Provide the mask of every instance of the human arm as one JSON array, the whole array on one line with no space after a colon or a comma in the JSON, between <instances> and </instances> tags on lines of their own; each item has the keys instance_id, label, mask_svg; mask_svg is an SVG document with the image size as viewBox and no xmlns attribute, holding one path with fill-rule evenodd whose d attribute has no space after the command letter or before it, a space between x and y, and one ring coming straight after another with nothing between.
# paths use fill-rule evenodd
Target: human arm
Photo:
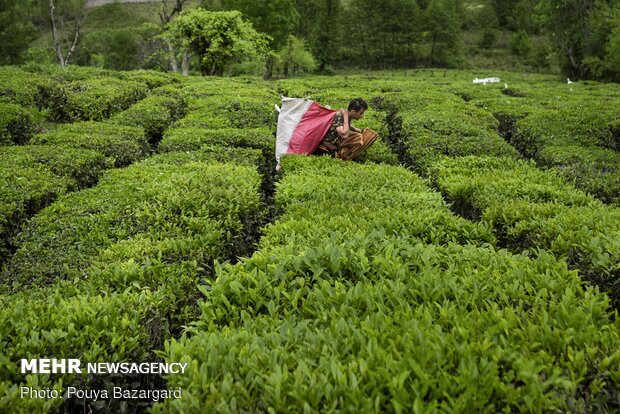
<instances>
[{"instance_id":1,"label":"human arm","mask_svg":"<svg viewBox=\"0 0 620 414\"><path fill-rule=\"evenodd\" d=\"M343 125L337 127L336 129L338 133L341 137L345 137L348 135L349 131L349 116L348 111L342 110L341 111L341 112L343 116Z\"/></svg>"}]
</instances>

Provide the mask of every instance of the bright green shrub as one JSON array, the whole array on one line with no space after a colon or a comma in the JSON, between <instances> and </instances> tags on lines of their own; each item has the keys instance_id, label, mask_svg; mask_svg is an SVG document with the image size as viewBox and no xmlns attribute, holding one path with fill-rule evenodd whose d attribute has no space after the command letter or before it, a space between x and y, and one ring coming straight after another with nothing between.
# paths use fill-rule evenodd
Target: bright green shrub
<instances>
[{"instance_id":1,"label":"bright green shrub","mask_svg":"<svg viewBox=\"0 0 620 414\"><path fill-rule=\"evenodd\" d=\"M180 111L179 107L182 105L171 97L163 96L150 96L133 105L126 110L112 117L111 122L123 125L140 127L144 129L147 138L152 145L160 141L164 132L172 122L176 121L176 116Z\"/></svg>"},{"instance_id":2,"label":"bright green shrub","mask_svg":"<svg viewBox=\"0 0 620 414\"><path fill-rule=\"evenodd\" d=\"M166 164L174 164L179 165L191 162L228 162L239 165L247 165L258 166L263 160L263 155L261 150L250 148L243 148L213 145L203 145L200 149L193 151L177 151L154 155L141 162L141 165Z\"/></svg>"},{"instance_id":3,"label":"bright green shrub","mask_svg":"<svg viewBox=\"0 0 620 414\"><path fill-rule=\"evenodd\" d=\"M398 165L399 162L396 153L395 155L386 143L385 145L384 139L380 136L373 144L370 148L363 153L356 161L363 162L368 162L382 163L392 165Z\"/></svg>"},{"instance_id":4,"label":"bright green shrub","mask_svg":"<svg viewBox=\"0 0 620 414\"><path fill-rule=\"evenodd\" d=\"M65 94L60 96L50 104L51 118L57 121L86 121L91 120L100 121L126 109L139 100L145 97L148 90L147 86L141 83L130 81L124 81L112 78L94 78L86 80L72 82L64 85Z\"/></svg>"},{"instance_id":5,"label":"bright green shrub","mask_svg":"<svg viewBox=\"0 0 620 414\"><path fill-rule=\"evenodd\" d=\"M190 375L166 378L171 387L183 386L184 398L156 405L153 412L184 411L287 411L291 410L361 412L410 412L427 408L444 411L473 412L560 410L603 410L611 406L618 393L614 386L620 378L619 327L612 322L607 300L590 288L583 289L578 276L548 254L534 260L488 247L439 242L438 236L418 237L406 224L396 231L383 230L390 215L385 209L421 217L446 208L441 199L429 191L422 180L400 168L351 164L323 157L283 157L283 175L275 199L285 214L265 231L259 250L250 258L217 268L217 277L203 289L202 315L185 336L167 343L164 354L167 360L189 362ZM461 238L474 240L476 225L460 220ZM448 212L441 221L425 224L428 233L447 231Z\"/></svg>"},{"instance_id":6,"label":"bright green shrub","mask_svg":"<svg viewBox=\"0 0 620 414\"><path fill-rule=\"evenodd\" d=\"M461 215L469 218L478 219L487 206L508 201L526 200L535 203L555 202L561 204L583 206L594 202L593 198L569 185L561 178L551 172L541 171L531 162L509 158L471 156L454 159L445 158L440 162L431 167L429 171L431 179L439 188L455 210Z\"/></svg>"},{"instance_id":7,"label":"bright green shrub","mask_svg":"<svg viewBox=\"0 0 620 414\"><path fill-rule=\"evenodd\" d=\"M0 145L21 144L25 144L39 128L39 115L35 110L27 109L19 105L7 103L0 103Z\"/></svg>"},{"instance_id":8,"label":"bright green shrub","mask_svg":"<svg viewBox=\"0 0 620 414\"><path fill-rule=\"evenodd\" d=\"M187 151L196 150L207 144L231 147L247 147L251 148L262 149L273 152L275 147L275 139L272 132L267 128L252 128L240 129L236 128L216 129L216 130L197 128L173 128L168 130L158 148L159 152L182 151Z\"/></svg>"},{"instance_id":9,"label":"bright green shrub","mask_svg":"<svg viewBox=\"0 0 620 414\"><path fill-rule=\"evenodd\" d=\"M113 167L113 163L102 154L96 151L59 145L29 145L27 146L13 146L0 149L1 159L0 166L8 171L15 167L24 168L44 166L57 176L71 178L74 182L73 187L81 188L94 185L105 170Z\"/></svg>"},{"instance_id":10,"label":"bright green shrub","mask_svg":"<svg viewBox=\"0 0 620 414\"><path fill-rule=\"evenodd\" d=\"M114 164L118 167L125 166L146 156L150 149L142 128L126 126L90 121L63 125L54 130L34 136L31 140L31 144L54 144L95 150L114 160Z\"/></svg>"},{"instance_id":11,"label":"bright green shrub","mask_svg":"<svg viewBox=\"0 0 620 414\"><path fill-rule=\"evenodd\" d=\"M558 171L581 188L593 194L607 203L617 203L620 186L620 154L613 150L613 143L616 137L614 126L619 119L613 105L595 98L584 102L579 101L566 103L558 109L536 111L516 123L516 129L512 137L513 144L524 154L535 159L541 166L550 167Z\"/></svg>"},{"instance_id":12,"label":"bright green shrub","mask_svg":"<svg viewBox=\"0 0 620 414\"><path fill-rule=\"evenodd\" d=\"M23 167L5 164L0 167L0 263L4 263L8 258L11 247L14 243L13 238L23 221L49 204L60 195L70 190L75 183L68 177L60 177L54 174L47 168L41 165L34 165L30 167ZM2 164L10 159L2 157Z\"/></svg>"},{"instance_id":13,"label":"bright green shrub","mask_svg":"<svg viewBox=\"0 0 620 414\"><path fill-rule=\"evenodd\" d=\"M484 158L469 157L453 160L447 159L437 164L431 172L432 180L452 203L453 208L462 215L482 220L490 225L501 245L515 251L547 251L567 261L571 268L578 269L583 279L595 283L609 293L616 307L620 302L617 292L620 283L620 210L602 205L591 196L573 188L555 174L538 170L530 163L498 158Z\"/></svg>"},{"instance_id":14,"label":"bright green shrub","mask_svg":"<svg viewBox=\"0 0 620 414\"><path fill-rule=\"evenodd\" d=\"M62 409L73 411L88 408L100 412L121 409L121 401L110 399L91 401L52 399L42 399L20 398L20 387L53 388L65 390L69 385L84 389L107 389L110 393L113 386L147 388L157 386L155 378L144 375L104 375L68 374L22 375L19 370L21 358L78 358L85 364L89 362L145 362L158 360L152 350L158 348L168 336L167 314L175 309L170 306L171 299L165 289L155 290L130 291L101 295L78 295L68 298L59 289L2 297L0 313L3 323L0 329L0 361L2 365L0 389L0 410L22 413L39 412L57 412Z\"/></svg>"},{"instance_id":15,"label":"bright green shrub","mask_svg":"<svg viewBox=\"0 0 620 414\"><path fill-rule=\"evenodd\" d=\"M430 190L421 178L401 168L379 165L362 165L335 160L328 157L299 157L286 157L282 167L287 179L278 183L275 201L277 208L288 212L278 220L278 225L266 227L260 246L285 244L296 239L311 240L319 244L331 235L339 240L343 240L369 228L383 230L387 236L400 236L414 243L420 241L441 244L452 242L477 244L494 243L494 239L487 228L455 216L450 212L440 195Z\"/></svg>"},{"instance_id":16,"label":"bright green shrub","mask_svg":"<svg viewBox=\"0 0 620 414\"><path fill-rule=\"evenodd\" d=\"M254 97L222 96L210 96L197 99L190 103L187 116L178 122L178 127L199 127L215 129L220 128L245 128L274 127L277 119L277 114L274 108L274 104L280 101L276 98L266 99L262 99Z\"/></svg>"},{"instance_id":17,"label":"bright green shrub","mask_svg":"<svg viewBox=\"0 0 620 414\"><path fill-rule=\"evenodd\" d=\"M188 237L198 240L192 244L196 250L182 260L195 260L204 268L210 267L213 259L201 238L219 235L219 246L224 246L224 250L241 252L249 248L242 232L246 223L253 223L258 220L258 196L256 192L260 181L254 168L222 164L188 163L180 166L171 164L147 165L138 164L122 170L113 171L103 178L96 187L64 197L31 219L16 241L17 250L10 263L4 280L10 284L34 283L45 284L61 279L69 279L82 275L102 251L117 243L127 243L131 239L144 239L156 244L169 238Z\"/></svg>"},{"instance_id":18,"label":"bright green shrub","mask_svg":"<svg viewBox=\"0 0 620 414\"><path fill-rule=\"evenodd\" d=\"M3 66L0 69L0 103L11 103L20 105L25 107L43 109L46 105L46 98L56 86L54 81L46 77L27 72L17 67Z\"/></svg>"},{"instance_id":19,"label":"bright green shrub","mask_svg":"<svg viewBox=\"0 0 620 414\"><path fill-rule=\"evenodd\" d=\"M543 167L551 168L583 190L588 192L606 203L620 204L620 154L612 150L595 146L563 145L556 144L554 145L547 145L539 149L536 159L539 165Z\"/></svg>"},{"instance_id":20,"label":"bright green shrub","mask_svg":"<svg viewBox=\"0 0 620 414\"><path fill-rule=\"evenodd\" d=\"M172 74L150 70L135 70L131 71L122 71L114 72L115 76L122 80L133 81L148 85L149 90L172 84L178 84L179 79Z\"/></svg>"},{"instance_id":21,"label":"bright green shrub","mask_svg":"<svg viewBox=\"0 0 620 414\"><path fill-rule=\"evenodd\" d=\"M14 242L14 238L23 222L66 192L93 185L96 183L104 170L112 167L112 163L98 152L61 146L40 146L31 145L27 146L0 147L0 263L4 263L8 258Z\"/></svg>"}]
</instances>

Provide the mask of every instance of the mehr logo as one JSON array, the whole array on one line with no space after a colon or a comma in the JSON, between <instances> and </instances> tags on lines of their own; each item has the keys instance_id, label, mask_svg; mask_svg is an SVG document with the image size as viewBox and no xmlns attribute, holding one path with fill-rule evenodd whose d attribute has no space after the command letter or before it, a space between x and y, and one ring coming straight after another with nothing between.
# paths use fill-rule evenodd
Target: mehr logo
<instances>
[{"instance_id":1,"label":"mehr logo","mask_svg":"<svg viewBox=\"0 0 620 414\"><path fill-rule=\"evenodd\" d=\"M43 374L55 374L60 373L64 374L79 373L83 373L80 367L81 363L79 359L53 359L35 359L29 360L25 359L21 359L21 373L24 374L28 373Z\"/></svg>"},{"instance_id":2,"label":"mehr logo","mask_svg":"<svg viewBox=\"0 0 620 414\"><path fill-rule=\"evenodd\" d=\"M181 374L185 373L188 362L180 363L174 362L170 363L158 362L97 362L95 363L87 363L84 368L88 374ZM79 359L63 359L48 358L44 359L21 359L21 374L31 373L36 374L70 374L74 373L81 374L83 370Z\"/></svg>"}]
</instances>

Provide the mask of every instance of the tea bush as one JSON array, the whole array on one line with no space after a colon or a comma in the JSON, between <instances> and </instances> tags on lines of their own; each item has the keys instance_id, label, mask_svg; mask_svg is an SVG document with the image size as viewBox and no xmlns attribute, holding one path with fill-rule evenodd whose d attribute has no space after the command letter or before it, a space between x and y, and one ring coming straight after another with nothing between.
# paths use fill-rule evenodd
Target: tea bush
<instances>
[{"instance_id":1,"label":"tea bush","mask_svg":"<svg viewBox=\"0 0 620 414\"><path fill-rule=\"evenodd\" d=\"M95 184L104 170L112 167L112 163L98 152L61 146L31 146L20 146L0 147L0 230L0 264L4 263L9 256L16 235L23 221L54 201L57 197L67 192Z\"/></svg>"},{"instance_id":2,"label":"tea bush","mask_svg":"<svg viewBox=\"0 0 620 414\"><path fill-rule=\"evenodd\" d=\"M4 145L19 144L25 144L40 127L40 114L35 110L25 108L19 105L6 103L0 103L0 146Z\"/></svg>"},{"instance_id":3,"label":"tea bush","mask_svg":"<svg viewBox=\"0 0 620 414\"><path fill-rule=\"evenodd\" d=\"M149 145L144 134L144 130L138 127L126 126L100 122L88 121L62 125L53 130L35 136L29 141L33 144L55 144L95 150L112 159L116 167L125 166L146 156L149 151Z\"/></svg>"},{"instance_id":4,"label":"tea bush","mask_svg":"<svg viewBox=\"0 0 620 414\"><path fill-rule=\"evenodd\" d=\"M160 152L181 151L189 151L196 150L205 145L217 145L227 147L243 147L260 149L273 152L275 147L275 139L272 132L267 128L250 128L240 129L234 128L214 129L192 128L183 128L179 127L170 129L165 135L164 138L158 148Z\"/></svg>"},{"instance_id":5,"label":"tea bush","mask_svg":"<svg viewBox=\"0 0 620 414\"><path fill-rule=\"evenodd\" d=\"M464 215L487 222L494 230L495 235L501 244L516 252L527 250L534 252L543 251L550 252L562 259L566 260L571 268L578 269L585 280L595 283L609 293L616 307L620 304L620 298L617 294L620 279L620 210L603 205L592 197L572 187L552 172L541 172L531 163L499 158L466 157L453 160L446 159L436 165L431 172L432 179L453 204L454 209Z\"/></svg>"},{"instance_id":6,"label":"tea bush","mask_svg":"<svg viewBox=\"0 0 620 414\"><path fill-rule=\"evenodd\" d=\"M2 363L0 389L0 410L22 413L72 411L88 408L97 412L104 412L110 409L121 411L121 401L109 399L89 399L79 400L20 398L21 385L64 390L70 385L82 389L107 389L110 394L113 386L130 386L150 387L157 386L156 378L136 375L103 375L69 374L21 375L18 362L22 358L44 358L68 355L85 361L107 361L111 362L132 361L157 361L152 349L157 349L169 334L168 313L177 311L171 304L169 293L165 289L121 292L102 295L83 295L67 296L59 289L36 292L29 290L27 295L19 294L0 298L0 314L4 322L0 330L0 359Z\"/></svg>"},{"instance_id":7,"label":"tea bush","mask_svg":"<svg viewBox=\"0 0 620 414\"><path fill-rule=\"evenodd\" d=\"M261 150L250 148L229 147L225 146L205 144L197 150L189 151L178 151L156 154L142 161L140 165L167 164L181 165L191 162L218 162L231 163L239 165L259 166L263 161L263 154Z\"/></svg>"},{"instance_id":8,"label":"tea bush","mask_svg":"<svg viewBox=\"0 0 620 414\"><path fill-rule=\"evenodd\" d=\"M245 166L215 165L189 163L180 166L171 164L136 165L122 170L113 171L104 177L96 187L64 197L31 219L18 238L16 253L7 265L8 269L4 281L9 284L48 284L57 280L80 277L101 251L117 243L127 243L127 239L138 238L150 240L153 245L178 233L182 229L190 234L218 235L221 245L233 249L246 247L242 232L245 221L256 220L258 208L257 188L260 181L254 169ZM201 243L195 240L191 258L204 267L209 267L213 258L208 251L200 251Z\"/></svg>"},{"instance_id":9,"label":"tea bush","mask_svg":"<svg viewBox=\"0 0 620 414\"><path fill-rule=\"evenodd\" d=\"M41 109L47 106L46 98L55 86L55 82L51 79L47 77L29 73L19 68L10 66L2 66L0 69L0 103L10 103L20 105L29 108L36 108Z\"/></svg>"},{"instance_id":10,"label":"tea bush","mask_svg":"<svg viewBox=\"0 0 620 414\"><path fill-rule=\"evenodd\" d=\"M57 95L50 105L51 118L58 122L66 121L70 122L81 121L100 121L126 109L139 100L146 96L148 89L145 84L131 81L123 81L112 78L87 79L89 80L75 81L62 85L63 93Z\"/></svg>"},{"instance_id":11,"label":"tea bush","mask_svg":"<svg viewBox=\"0 0 620 414\"><path fill-rule=\"evenodd\" d=\"M190 375L167 378L170 387L183 386L184 398L156 405L152 411L283 411L408 412L425 408L446 411L470 411L606 409L617 397L620 337L609 313L607 299L590 288L583 289L577 274L547 254L534 259L497 250L480 241L491 240L482 226L454 217L452 225L444 203L412 174L395 167L350 165L330 158L283 157L283 172L275 198L285 214L267 229L255 255L236 264L216 267L217 277L203 289L202 315L185 336L166 342L164 354L167 360L189 362ZM422 226L422 234L408 222L391 231L386 209L421 219L437 211L442 218Z\"/></svg>"},{"instance_id":12,"label":"tea bush","mask_svg":"<svg viewBox=\"0 0 620 414\"><path fill-rule=\"evenodd\" d=\"M142 100L124 111L119 113L111 118L111 122L123 125L143 128L149 142L153 145L157 144L161 140L165 130L175 121L183 115L185 105L183 101L175 99L171 96L153 95Z\"/></svg>"},{"instance_id":13,"label":"tea bush","mask_svg":"<svg viewBox=\"0 0 620 414\"><path fill-rule=\"evenodd\" d=\"M59 177L43 166L24 167L1 165L0 171L0 265L9 257L11 247L14 242L13 238L23 221L44 207L48 205L60 195L68 191L73 183L68 177Z\"/></svg>"},{"instance_id":14,"label":"tea bush","mask_svg":"<svg viewBox=\"0 0 620 414\"><path fill-rule=\"evenodd\" d=\"M246 253L245 231L260 216L258 191L259 179L255 167L178 160L179 153L159 155L127 169L112 171L95 187L60 200L36 216L26 230L27 238L3 277L4 283L16 282L30 274L29 286L0 296L2 305L1 316L12 320L0 329L2 380L0 387L0 407L10 407L16 412L74 410L86 407L97 412L128 409L125 402L117 400L49 400L21 399L18 386L41 386L53 388L72 386L110 390L114 386L154 388L163 386L159 376L132 375L80 376L71 375L21 376L15 362L22 358L36 358L69 354L84 361L159 361L154 351L162 348L164 341L197 316L196 302L199 298L196 283L213 276L211 270L214 258L223 261ZM29 271L27 260L44 265ZM38 271L54 266L58 267L46 274ZM38 289L33 286L51 283L50 287ZM205 151L202 161L208 161L209 152ZM50 258L57 255L64 256L50 262Z\"/></svg>"}]
</instances>

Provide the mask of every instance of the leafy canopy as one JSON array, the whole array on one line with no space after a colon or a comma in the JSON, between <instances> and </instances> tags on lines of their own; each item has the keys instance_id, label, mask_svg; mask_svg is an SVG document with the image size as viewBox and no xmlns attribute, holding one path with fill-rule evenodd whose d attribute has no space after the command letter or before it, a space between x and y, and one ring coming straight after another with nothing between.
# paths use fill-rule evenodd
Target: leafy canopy
<instances>
[{"instance_id":1,"label":"leafy canopy","mask_svg":"<svg viewBox=\"0 0 620 414\"><path fill-rule=\"evenodd\" d=\"M234 62L261 58L266 54L269 37L265 34L257 32L250 23L243 20L240 11L208 11L202 8L196 8L184 12L171 22L166 37L182 49L198 56L202 75L221 76L228 65Z\"/></svg>"}]
</instances>

